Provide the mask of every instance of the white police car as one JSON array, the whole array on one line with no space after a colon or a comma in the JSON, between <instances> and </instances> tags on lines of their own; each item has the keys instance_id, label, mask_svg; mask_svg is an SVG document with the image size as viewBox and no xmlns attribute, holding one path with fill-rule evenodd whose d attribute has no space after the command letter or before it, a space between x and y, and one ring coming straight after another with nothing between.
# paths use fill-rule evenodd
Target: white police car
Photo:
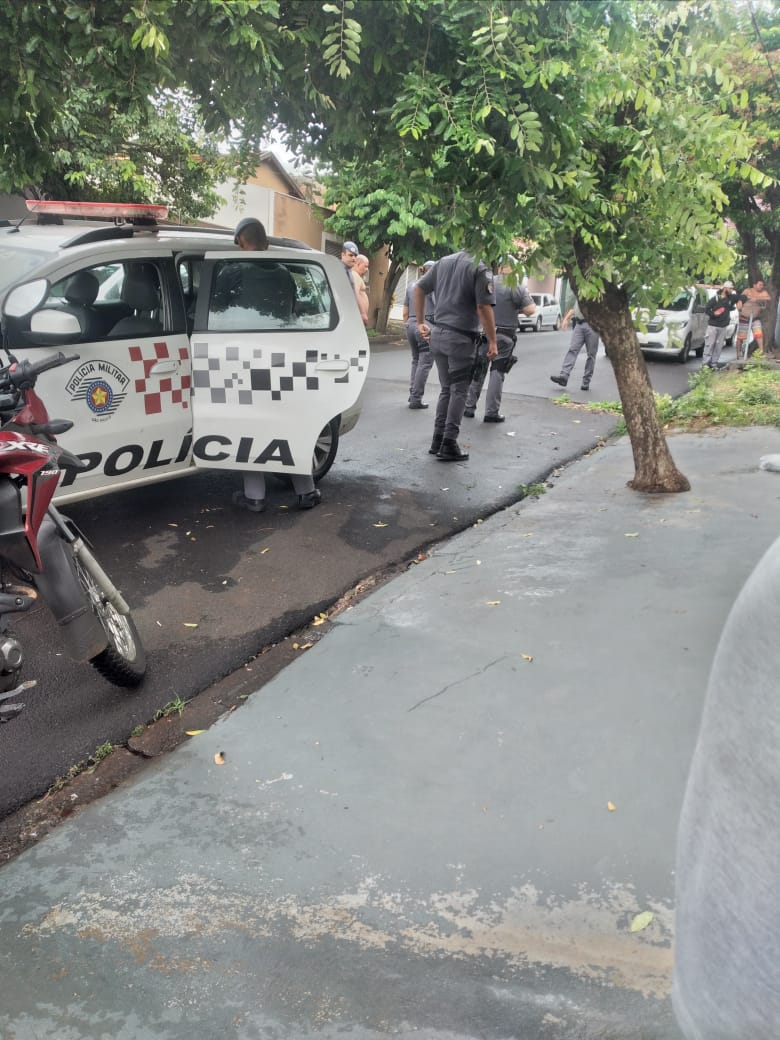
<instances>
[{"instance_id":1,"label":"white police car","mask_svg":"<svg viewBox=\"0 0 780 1040\"><path fill-rule=\"evenodd\" d=\"M80 499L176 476L204 467L291 474L313 469L316 480L327 474L336 456L340 436L357 423L370 350L353 291L340 260L290 240L271 238L268 252L238 252L230 232L157 224L167 214L162 207L29 202L33 217L0 226L0 295L4 341L18 358L38 359L61 349L80 358L41 377L38 389L52 417L73 420L74 428L63 436L63 444L88 464L86 471L65 473L57 497L61 501Z\"/></svg>"}]
</instances>

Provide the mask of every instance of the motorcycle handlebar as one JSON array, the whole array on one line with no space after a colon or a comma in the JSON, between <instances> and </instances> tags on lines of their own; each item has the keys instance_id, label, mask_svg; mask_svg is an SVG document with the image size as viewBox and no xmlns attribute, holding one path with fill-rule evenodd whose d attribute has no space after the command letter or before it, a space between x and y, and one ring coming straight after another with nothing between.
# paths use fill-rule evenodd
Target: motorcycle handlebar
<instances>
[{"instance_id":1,"label":"motorcycle handlebar","mask_svg":"<svg viewBox=\"0 0 780 1040\"><path fill-rule=\"evenodd\" d=\"M31 362L26 359L0 369L0 391L10 389L20 391L33 388L40 373L79 359L79 355L67 356L60 352L56 355L38 362Z\"/></svg>"}]
</instances>

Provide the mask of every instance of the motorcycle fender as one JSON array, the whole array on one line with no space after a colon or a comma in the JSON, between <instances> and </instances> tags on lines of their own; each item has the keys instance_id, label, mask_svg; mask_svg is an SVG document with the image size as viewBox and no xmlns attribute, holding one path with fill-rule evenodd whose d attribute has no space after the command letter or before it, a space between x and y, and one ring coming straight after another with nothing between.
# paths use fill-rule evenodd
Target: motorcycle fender
<instances>
[{"instance_id":1,"label":"motorcycle fender","mask_svg":"<svg viewBox=\"0 0 780 1040\"><path fill-rule=\"evenodd\" d=\"M37 571L38 567L33 555L26 535L19 490L10 479L0 479L0 555L7 557L25 570Z\"/></svg>"},{"instance_id":2,"label":"motorcycle fender","mask_svg":"<svg viewBox=\"0 0 780 1040\"><path fill-rule=\"evenodd\" d=\"M98 655L107 647L108 641L101 625L93 611L76 576L70 550L48 515L44 520L39 533L38 544L43 567L41 573L36 576L36 586L60 627L66 651L71 658L78 662L86 662Z\"/></svg>"}]
</instances>

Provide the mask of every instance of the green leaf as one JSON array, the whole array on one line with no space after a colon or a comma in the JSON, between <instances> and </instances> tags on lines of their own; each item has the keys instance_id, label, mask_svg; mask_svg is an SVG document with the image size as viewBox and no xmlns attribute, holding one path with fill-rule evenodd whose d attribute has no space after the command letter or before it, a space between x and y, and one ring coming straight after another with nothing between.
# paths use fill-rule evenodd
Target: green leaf
<instances>
[{"instance_id":1,"label":"green leaf","mask_svg":"<svg viewBox=\"0 0 780 1040\"><path fill-rule=\"evenodd\" d=\"M646 929L654 919L654 913L646 910L635 915L631 922L630 929L632 933Z\"/></svg>"}]
</instances>

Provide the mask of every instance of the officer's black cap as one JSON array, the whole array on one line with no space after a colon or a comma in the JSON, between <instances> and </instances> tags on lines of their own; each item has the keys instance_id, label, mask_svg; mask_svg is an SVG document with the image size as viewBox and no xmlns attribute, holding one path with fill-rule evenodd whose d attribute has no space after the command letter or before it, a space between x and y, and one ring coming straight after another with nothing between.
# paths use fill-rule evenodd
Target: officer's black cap
<instances>
[{"instance_id":1,"label":"officer's black cap","mask_svg":"<svg viewBox=\"0 0 780 1040\"><path fill-rule=\"evenodd\" d=\"M238 245L241 234L247 230L251 226L258 226L264 230L262 223L256 218L248 217L242 219L236 226L234 234L234 244Z\"/></svg>"}]
</instances>

